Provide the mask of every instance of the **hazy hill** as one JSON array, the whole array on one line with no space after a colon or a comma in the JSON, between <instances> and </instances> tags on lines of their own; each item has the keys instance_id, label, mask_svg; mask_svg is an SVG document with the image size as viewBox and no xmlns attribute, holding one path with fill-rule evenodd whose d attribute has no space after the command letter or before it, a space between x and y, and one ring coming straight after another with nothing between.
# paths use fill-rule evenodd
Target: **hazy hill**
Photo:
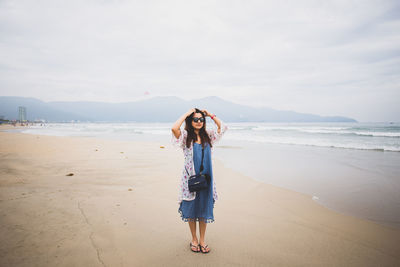
<instances>
[{"instance_id":1,"label":"hazy hill","mask_svg":"<svg viewBox=\"0 0 400 267\"><path fill-rule=\"evenodd\" d=\"M61 121L82 120L86 120L91 119L85 116L78 115L63 111L54 107L48 103L42 101L34 98L16 97L8 97L2 96L0 99L0 116L4 116L4 119L14 120L18 119L18 107L22 106L26 107L27 111L27 119L31 121L37 119L44 119L48 121Z\"/></svg>"},{"instance_id":2,"label":"hazy hill","mask_svg":"<svg viewBox=\"0 0 400 267\"><path fill-rule=\"evenodd\" d=\"M44 119L51 122L68 122L72 120L85 121L124 122L128 121L145 122L173 122L186 111L193 107L210 110L226 121L235 122L246 122L250 121L267 122L357 122L354 119L345 117L336 116L324 117L319 115L300 113L292 111L281 111L268 108L255 108L230 102L214 96L187 101L177 97L156 97L141 101L121 103L89 102L44 102L35 98L13 97L8 97L4 96L0 98L0 115L11 120L18 119L18 106L25 106L27 110L27 120Z\"/></svg>"}]
</instances>

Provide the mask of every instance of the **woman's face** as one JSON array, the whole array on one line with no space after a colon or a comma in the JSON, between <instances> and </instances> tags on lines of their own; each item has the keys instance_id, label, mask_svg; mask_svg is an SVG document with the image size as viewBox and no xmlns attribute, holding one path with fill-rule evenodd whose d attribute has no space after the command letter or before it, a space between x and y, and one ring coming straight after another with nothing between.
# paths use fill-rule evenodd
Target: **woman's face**
<instances>
[{"instance_id":1,"label":"woman's face","mask_svg":"<svg viewBox=\"0 0 400 267\"><path fill-rule=\"evenodd\" d=\"M203 118L201 113L194 113L192 120L192 125L195 130L199 130L204 126L204 122L202 122L198 119L200 118ZM197 122L194 121L197 120Z\"/></svg>"}]
</instances>

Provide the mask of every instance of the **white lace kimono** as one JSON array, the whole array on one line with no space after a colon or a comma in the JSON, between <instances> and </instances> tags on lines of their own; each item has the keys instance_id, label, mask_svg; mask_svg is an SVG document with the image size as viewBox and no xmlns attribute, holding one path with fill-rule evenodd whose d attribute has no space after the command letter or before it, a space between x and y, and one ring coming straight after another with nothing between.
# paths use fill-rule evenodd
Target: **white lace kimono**
<instances>
[{"instance_id":1,"label":"white lace kimono","mask_svg":"<svg viewBox=\"0 0 400 267\"><path fill-rule=\"evenodd\" d=\"M179 191L178 203L180 203L184 200L190 201L195 199L196 195L196 192L190 192L188 189L188 179L191 175L195 175L195 171L193 157L193 142L188 149L186 145L187 131L181 128L181 134L179 138L176 138L172 132L172 144L177 147L183 149L184 157L184 164L181 177L181 181ZM214 147L214 145L223 135L228 128L221 120L221 129L219 134L218 129L206 130L210 138L211 143ZM215 179L213 179L213 196L214 200L218 199L215 183ZM189 174L186 173L185 166ZM212 146L211 151L214 150Z\"/></svg>"}]
</instances>

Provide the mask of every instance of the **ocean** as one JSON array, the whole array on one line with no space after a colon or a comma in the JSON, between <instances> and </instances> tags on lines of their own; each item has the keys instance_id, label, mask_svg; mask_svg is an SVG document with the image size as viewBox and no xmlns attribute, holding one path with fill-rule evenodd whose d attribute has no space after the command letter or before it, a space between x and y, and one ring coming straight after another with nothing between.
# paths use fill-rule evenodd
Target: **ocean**
<instances>
[{"instance_id":1,"label":"ocean","mask_svg":"<svg viewBox=\"0 0 400 267\"><path fill-rule=\"evenodd\" d=\"M370 220L393 227L400 227L400 123L253 123L227 123L229 129L214 150L214 157L220 160L226 166L247 176L259 181L310 195L314 201L330 209L346 214ZM10 130L31 134L106 138L124 140L157 142L161 145L169 145L171 138L171 127L173 123L105 123L61 123L37 124L24 129ZM208 121L208 128L215 124Z\"/></svg>"},{"instance_id":2,"label":"ocean","mask_svg":"<svg viewBox=\"0 0 400 267\"><path fill-rule=\"evenodd\" d=\"M355 149L400 152L400 123L228 123L229 130L224 138L225 143L235 143L235 141L245 141L255 143L288 144L293 145ZM170 128L173 123L169 123L53 123L31 126L27 129L21 131L25 133L39 134L61 136L75 136L98 137L128 140L163 140L163 137L170 137L171 133Z\"/></svg>"}]
</instances>

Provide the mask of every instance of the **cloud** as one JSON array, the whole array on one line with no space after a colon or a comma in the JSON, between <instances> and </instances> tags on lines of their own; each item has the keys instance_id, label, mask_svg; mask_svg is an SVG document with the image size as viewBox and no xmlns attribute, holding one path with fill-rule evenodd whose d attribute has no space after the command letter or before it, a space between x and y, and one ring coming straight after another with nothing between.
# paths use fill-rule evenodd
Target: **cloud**
<instances>
[{"instance_id":1,"label":"cloud","mask_svg":"<svg viewBox=\"0 0 400 267\"><path fill-rule=\"evenodd\" d=\"M239 103L327 115L343 115L366 121L381 120L395 120L400 113L400 108L392 101L393 97L399 99L400 23L399 15L400 5L394 1L182 1L0 1L0 95L34 96L47 101L58 100L85 100L119 102L140 99L147 90L153 95L176 95L187 99L211 95L216 95Z\"/></svg>"}]
</instances>

